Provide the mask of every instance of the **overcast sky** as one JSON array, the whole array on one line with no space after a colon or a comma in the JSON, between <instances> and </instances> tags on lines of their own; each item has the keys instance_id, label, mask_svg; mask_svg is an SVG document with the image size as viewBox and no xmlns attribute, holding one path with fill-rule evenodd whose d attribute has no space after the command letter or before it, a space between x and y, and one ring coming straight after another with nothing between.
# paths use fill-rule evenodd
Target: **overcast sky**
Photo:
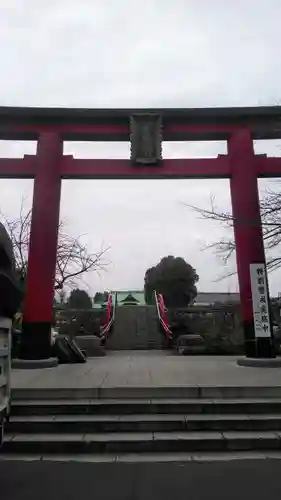
<instances>
[{"instance_id":1,"label":"overcast sky","mask_svg":"<svg viewBox=\"0 0 281 500\"><path fill-rule=\"evenodd\" d=\"M237 0L233 2L221 0L78 0L3 0L0 4L0 105L21 106L122 107L175 107L242 106L280 104L281 83L280 30L281 0ZM236 267L224 267L211 251L200 251L203 246L221 238L226 233L218 224L200 220L184 203L209 208L210 195L215 195L219 208L230 209L229 185L227 180L143 181L69 181L63 181L61 215L68 223L68 230L74 236L82 234L92 250L110 246L107 257L111 264L101 276L87 276L85 285L93 292L104 289L142 289L145 270L167 254L182 256L195 267L200 277L199 286L200 291L238 291L236 277L215 284L216 277ZM16 216L23 196L31 203L33 181L1 180L0 210L9 216ZM65 143L65 152L80 157L129 157L129 146L125 143L105 144ZM226 151L225 143L164 143L164 157L185 157L213 156ZM13 157L35 152L35 144L0 141L0 155ZM256 152L281 155L281 146L275 141L256 144ZM281 290L279 272L269 277L271 290L275 295ZM262 181L259 186L261 193L269 183Z\"/></svg>"}]
</instances>

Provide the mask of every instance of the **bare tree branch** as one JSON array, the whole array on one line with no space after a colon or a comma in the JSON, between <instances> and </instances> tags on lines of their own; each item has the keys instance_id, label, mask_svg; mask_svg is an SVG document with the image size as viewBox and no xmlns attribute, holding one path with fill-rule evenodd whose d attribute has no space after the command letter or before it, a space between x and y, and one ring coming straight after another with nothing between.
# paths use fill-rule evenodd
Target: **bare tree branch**
<instances>
[{"instance_id":1,"label":"bare tree branch","mask_svg":"<svg viewBox=\"0 0 281 500\"><path fill-rule=\"evenodd\" d=\"M56 271L55 280L55 290L62 290L65 285L72 287L77 285L77 282L81 280L87 273L103 271L109 263L105 258L108 248L103 248L97 252L93 253L89 252L87 245L81 241L82 236L75 238L66 233L66 223L61 221L59 227L57 253ZM5 226L11 239L14 251L17 273L22 280L25 280L27 272L27 267L29 243L31 224L31 210L25 210L25 201L23 198L18 219L11 220L0 212L0 218Z\"/></svg>"},{"instance_id":2,"label":"bare tree branch","mask_svg":"<svg viewBox=\"0 0 281 500\"><path fill-rule=\"evenodd\" d=\"M260 200L261 221L267 261L268 271L273 271L281 267L281 257L279 257L279 246L281 243L281 192L272 190L267 190L265 196ZM186 204L183 205L190 208L198 214L200 219L217 221L222 224L224 228L229 230L233 228L234 218L231 213L219 210L215 203L215 198L211 195L210 205L210 209L206 209ZM203 250L209 249L213 249L220 258L224 265L228 264L230 259L235 253L235 244L233 234L228 238L224 238L219 241L210 244L204 247ZM257 224L256 221L244 219L242 222L253 226ZM237 273L231 272L220 277L215 281L219 281ZM237 220L236 222L241 222Z\"/></svg>"}]
</instances>

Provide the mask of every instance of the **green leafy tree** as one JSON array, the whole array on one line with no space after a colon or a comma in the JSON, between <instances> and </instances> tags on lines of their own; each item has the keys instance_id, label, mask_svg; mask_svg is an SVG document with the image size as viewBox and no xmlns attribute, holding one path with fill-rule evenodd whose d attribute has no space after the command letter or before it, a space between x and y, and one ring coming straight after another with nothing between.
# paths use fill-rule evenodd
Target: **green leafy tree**
<instances>
[{"instance_id":1,"label":"green leafy tree","mask_svg":"<svg viewBox=\"0 0 281 500\"><path fill-rule=\"evenodd\" d=\"M107 301L108 299L108 292L96 292L96 293L94 297L94 303L97 304L101 304Z\"/></svg>"},{"instance_id":2,"label":"green leafy tree","mask_svg":"<svg viewBox=\"0 0 281 500\"><path fill-rule=\"evenodd\" d=\"M165 303L167 307L186 307L189 303L193 301L197 294L196 284L199 278L195 269L182 258L180 257L168 256L161 259L161 261L155 266L147 270L145 276L145 299L147 304L154 304L154 290L163 295Z\"/></svg>"},{"instance_id":3,"label":"green leafy tree","mask_svg":"<svg viewBox=\"0 0 281 500\"><path fill-rule=\"evenodd\" d=\"M79 289L75 289L71 291L67 304L69 309L91 309L92 307L92 302L90 297L86 291L84 290Z\"/></svg>"}]
</instances>

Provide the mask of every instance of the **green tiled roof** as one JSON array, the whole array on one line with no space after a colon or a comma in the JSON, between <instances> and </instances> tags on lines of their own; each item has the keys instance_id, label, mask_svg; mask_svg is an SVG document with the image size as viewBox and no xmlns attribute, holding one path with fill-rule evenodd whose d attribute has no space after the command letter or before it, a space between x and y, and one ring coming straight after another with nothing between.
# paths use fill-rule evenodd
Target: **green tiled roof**
<instances>
[{"instance_id":1,"label":"green tiled roof","mask_svg":"<svg viewBox=\"0 0 281 500\"><path fill-rule=\"evenodd\" d=\"M144 291L138 290L125 290L121 291L115 291L111 293L117 294L117 305L124 305L124 303L136 303L139 305L145 305L145 302Z\"/></svg>"}]
</instances>

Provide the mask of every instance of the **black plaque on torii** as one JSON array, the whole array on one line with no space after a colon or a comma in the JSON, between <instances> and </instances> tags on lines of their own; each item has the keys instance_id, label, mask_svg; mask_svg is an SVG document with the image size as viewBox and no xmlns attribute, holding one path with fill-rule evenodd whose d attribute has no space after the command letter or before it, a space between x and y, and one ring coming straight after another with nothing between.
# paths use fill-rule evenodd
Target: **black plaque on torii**
<instances>
[{"instance_id":1,"label":"black plaque on torii","mask_svg":"<svg viewBox=\"0 0 281 500\"><path fill-rule=\"evenodd\" d=\"M131 160L134 164L151 165L156 165L160 163L162 159L162 116L158 114L146 113L137 113L130 116L130 132L131 154Z\"/></svg>"}]
</instances>

